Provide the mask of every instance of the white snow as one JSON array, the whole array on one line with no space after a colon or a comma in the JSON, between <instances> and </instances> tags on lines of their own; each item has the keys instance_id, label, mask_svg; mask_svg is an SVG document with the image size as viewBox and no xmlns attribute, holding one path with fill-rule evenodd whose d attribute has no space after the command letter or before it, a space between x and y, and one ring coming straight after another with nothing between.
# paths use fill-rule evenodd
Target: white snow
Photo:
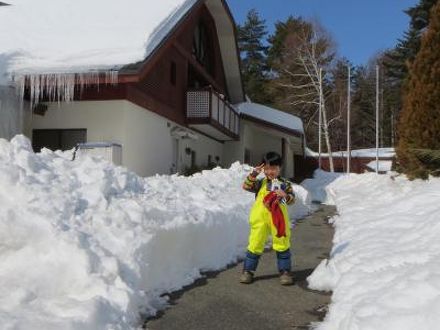
<instances>
[{"instance_id":1,"label":"white snow","mask_svg":"<svg viewBox=\"0 0 440 330\"><path fill-rule=\"evenodd\" d=\"M372 161L366 165L369 168L374 171L376 171L377 164L377 162L379 166L378 167L379 172L386 172L391 171L392 167L392 161L388 161L380 160L378 162L374 161Z\"/></svg>"},{"instance_id":2,"label":"white snow","mask_svg":"<svg viewBox=\"0 0 440 330\"><path fill-rule=\"evenodd\" d=\"M139 0L130 0L123 2L111 0L96 0L92 1L82 0L10 0L10 6L2 6L0 12L0 86L15 83L18 97L22 99L25 83L30 87L31 108L45 92L51 102L69 101L73 100L75 84L82 88L88 84L104 82L108 84L116 83L118 79L117 69L125 65L142 61L152 54L177 24L198 0L163 0L153 5L149 1Z\"/></svg>"},{"instance_id":3,"label":"white snow","mask_svg":"<svg viewBox=\"0 0 440 330\"><path fill-rule=\"evenodd\" d=\"M308 279L310 288L327 291L333 290L332 301L328 313L323 323L317 325L315 330L412 330L416 329L437 330L440 326L440 236L440 179L432 178L428 181L409 181L403 176L369 174L343 176L328 186L327 190L338 209L338 215L332 219L336 230L330 259L322 262Z\"/></svg>"},{"instance_id":4,"label":"white snow","mask_svg":"<svg viewBox=\"0 0 440 330\"><path fill-rule=\"evenodd\" d=\"M20 135L9 141L0 138L0 323L2 329L82 329L131 329L139 325L141 314L151 315L165 306L167 298L160 295L181 288L201 276L201 271L221 269L243 256L247 242L248 228L248 213L254 200L253 194L243 191L240 184L251 167L235 163L228 169L214 169L188 178L175 175L141 178L122 168L100 159L83 156L72 162L72 152L52 152L46 149L37 155L32 152L29 140ZM300 187L295 187L298 197L298 206L308 202L307 192ZM307 207L303 206L301 211L307 213Z\"/></svg>"},{"instance_id":5,"label":"white snow","mask_svg":"<svg viewBox=\"0 0 440 330\"><path fill-rule=\"evenodd\" d=\"M305 179L300 185L307 190L310 196L310 200L313 202L322 203L327 203L328 199L327 196L326 187L332 182L338 178L344 175L343 173L336 173L338 172L332 173L323 171L318 169L319 170L315 170L314 175L312 179Z\"/></svg>"},{"instance_id":6,"label":"white snow","mask_svg":"<svg viewBox=\"0 0 440 330\"><path fill-rule=\"evenodd\" d=\"M304 133L303 124L301 119L293 115L271 108L260 104L249 102L245 102L234 105L238 112L273 124L293 130L297 131L300 133Z\"/></svg>"},{"instance_id":7,"label":"white snow","mask_svg":"<svg viewBox=\"0 0 440 330\"><path fill-rule=\"evenodd\" d=\"M376 148L370 148L368 149L363 149L351 150L351 157L354 158L358 157L375 158L376 156ZM395 156L395 152L394 148L379 148L379 158L392 158ZM334 151L332 153L333 157L347 157L347 151ZM306 147L306 155L312 157L318 157L319 153L312 150ZM328 153L321 153L321 156L328 157Z\"/></svg>"},{"instance_id":8,"label":"white snow","mask_svg":"<svg viewBox=\"0 0 440 330\"><path fill-rule=\"evenodd\" d=\"M89 69L109 69L143 60L151 54L176 24L196 2L196 0L163 0L156 2L141 0L116 1L102 0L89 1L85 0L9 0L10 6L2 7L0 11L0 69L7 73L36 73L83 72Z\"/></svg>"}]
</instances>

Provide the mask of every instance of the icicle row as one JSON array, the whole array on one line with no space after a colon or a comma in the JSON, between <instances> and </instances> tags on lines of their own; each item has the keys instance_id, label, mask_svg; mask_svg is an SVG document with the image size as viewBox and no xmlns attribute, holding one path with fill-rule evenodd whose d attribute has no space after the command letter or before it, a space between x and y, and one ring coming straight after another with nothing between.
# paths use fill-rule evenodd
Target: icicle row
<instances>
[{"instance_id":1,"label":"icicle row","mask_svg":"<svg viewBox=\"0 0 440 330\"><path fill-rule=\"evenodd\" d=\"M69 102L73 101L75 94L75 87L79 87L80 96L84 90L84 89L91 85L95 85L100 86L102 73L96 72L90 72L81 74L69 73L35 74L16 76L14 78L16 83L18 96L23 100L25 92L25 87L28 86L30 90L30 105L31 109L45 97L50 102L56 102L59 104L62 102ZM118 71L107 71L104 75L104 83L108 85L116 85L118 82Z\"/></svg>"}]
</instances>

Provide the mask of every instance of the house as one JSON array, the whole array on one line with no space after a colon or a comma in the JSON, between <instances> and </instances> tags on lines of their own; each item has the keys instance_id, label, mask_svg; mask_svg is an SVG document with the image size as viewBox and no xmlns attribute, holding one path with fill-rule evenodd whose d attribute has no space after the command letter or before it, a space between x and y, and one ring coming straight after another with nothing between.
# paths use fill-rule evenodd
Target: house
<instances>
[{"instance_id":1,"label":"house","mask_svg":"<svg viewBox=\"0 0 440 330\"><path fill-rule=\"evenodd\" d=\"M235 161L258 164L265 152L274 150L282 154L285 161L284 176L294 177L296 157L304 157L304 133L302 123L297 117L246 100L240 72L240 63L236 37L236 26L226 2L222 0L163 0L153 5L149 1L135 0L124 3L131 11L120 10L120 4L112 1L97 0L92 3L85 0L38 1L38 5L31 0L9 0L11 5L0 9L0 66L0 77L3 57L3 75L13 81L27 103L23 107L32 109L23 115L22 131L31 138L36 152L43 147L54 149L69 149L83 142L115 143L121 147L122 164L142 176L182 172L189 168L217 165L228 166ZM12 25L12 35L1 32L1 22ZM30 35L25 34L28 26L33 26ZM19 43L27 47L22 52Z\"/></svg>"}]
</instances>

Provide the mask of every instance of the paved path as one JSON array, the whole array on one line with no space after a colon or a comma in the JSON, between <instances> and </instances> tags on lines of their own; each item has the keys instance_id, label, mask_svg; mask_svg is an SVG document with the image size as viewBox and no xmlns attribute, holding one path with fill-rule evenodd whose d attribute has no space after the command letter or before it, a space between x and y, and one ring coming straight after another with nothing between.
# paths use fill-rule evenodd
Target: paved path
<instances>
[{"instance_id":1,"label":"paved path","mask_svg":"<svg viewBox=\"0 0 440 330\"><path fill-rule=\"evenodd\" d=\"M306 279L323 258L327 258L332 245L333 230L327 223L327 219L335 213L335 208L327 206L321 206L317 212L298 223L293 233L292 242L294 257L294 270L293 274L296 281L295 286L285 287L280 286L276 266L276 257L273 251L266 252L261 259L254 283L250 285L242 285L238 281L242 267L242 263L233 266L222 272L210 273L190 286L170 295L171 305L165 312L161 312L156 318L147 320L144 329L153 330L235 330L308 329L311 322L318 321L325 315L321 307L327 305L330 300L330 294L308 290Z\"/></svg>"}]
</instances>

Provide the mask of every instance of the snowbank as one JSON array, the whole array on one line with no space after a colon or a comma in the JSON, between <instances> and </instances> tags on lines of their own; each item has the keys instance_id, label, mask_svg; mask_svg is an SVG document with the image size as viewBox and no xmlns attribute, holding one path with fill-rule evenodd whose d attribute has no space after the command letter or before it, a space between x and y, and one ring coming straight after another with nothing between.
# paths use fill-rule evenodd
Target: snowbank
<instances>
[{"instance_id":1,"label":"snowbank","mask_svg":"<svg viewBox=\"0 0 440 330\"><path fill-rule=\"evenodd\" d=\"M295 184L292 186L296 197L295 202L293 206L289 207L289 214L292 219L295 220L301 219L313 213L312 201L310 193L303 187Z\"/></svg>"},{"instance_id":2,"label":"snowbank","mask_svg":"<svg viewBox=\"0 0 440 330\"><path fill-rule=\"evenodd\" d=\"M218 270L237 260L244 253L248 234L248 212L255 197L241 189L242 180L250 168L235 163L230 169L214 169L189 178L177 176L158 176L142 179L122 168L114 166L102 160L83 156L72 163L70 153L53 152L46 150L39 154L33 154L29 141L20 135L9 142L0 138L0 289L0 323L2 329L94 329L131 329L139 323L140 313L152 315L167 302L161 295L191 283L205 270ZM307 193L297 186L300 204L306 203Z\"/></svg>"},{"instance_id":3,"label":"snowbank","mask_svg":"<svg viewBox=\"0 0 440 330\"><path fill-rule=\"evenodd\" d=\"M343 173L334 173L323 171L318 169L314 173L314 177L311 179L307 179L302 182L301 186L307 190L310 196L310 200L313 202L323 203L327 203L328 199L327 195L326 188L329 184L340 177L344 175Z\"/></svg>"},{"instance_id":4,"label":"snowbank","mask_svg":"<svg viewBox=\"0 0 440 330\"><path fill-rule=\"evenodd\" d=\"M391 171L392 167L392 161L383 161L379 160L378 162L374 161L372 161L366 165L369 168L374 171L376 171L377 164L379 165L378 167L378 171L381 172L387 172Z\"/></svg>"},{"instance_id":5,"label":"snowbank","mask_svg":"<svg viewBox=\"0 0 440 330\"><path fill-rule=\"evenodd\" d=\"M428 181L409 181L402 177L393 178L388 175L365 174L344 176L329 185L328 191L337 206L339 215L333 218L336 231L330 260L324 260L308 279L310 288L333 291L332 302L324 322L318 325L316 329L323 330L391 330L438 329L440 322L440 265L438 261L440 257L440 179L432 179Z\"/></svg>"}]
</instances>

